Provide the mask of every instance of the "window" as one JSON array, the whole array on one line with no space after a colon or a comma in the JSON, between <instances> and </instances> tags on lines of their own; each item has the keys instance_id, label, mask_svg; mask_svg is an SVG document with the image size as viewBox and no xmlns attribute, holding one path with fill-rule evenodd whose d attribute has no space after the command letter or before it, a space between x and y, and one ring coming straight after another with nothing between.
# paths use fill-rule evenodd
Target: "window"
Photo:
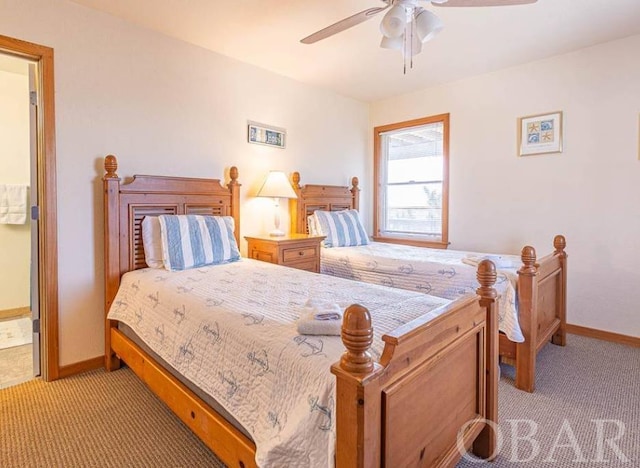
<instances>
[{"instance_id":1,"label":"window","mask_svg":"<svg viewBox=\"0 0 640 468\"><path fill-rule=\"evenodd\" d=\"M449 113L430 117L378 127L374 129L374 149L376 189L374 197L374 239L382 241L446 248L448 241L448 159L449 137Z\"/></svg>"}]
</instances>

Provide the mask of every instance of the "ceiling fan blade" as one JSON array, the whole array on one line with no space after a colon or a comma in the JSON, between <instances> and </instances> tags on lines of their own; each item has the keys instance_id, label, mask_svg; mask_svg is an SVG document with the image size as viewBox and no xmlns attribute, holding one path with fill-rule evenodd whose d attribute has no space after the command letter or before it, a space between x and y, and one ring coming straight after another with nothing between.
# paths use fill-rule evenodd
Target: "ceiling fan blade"
<instances>
[{"instance_id":1,"label":"ceiling fan blade","mask_svg":"<svg viewBox=\"0 0 640 468\"><path fill-rule=\"evenodd\" d=\"M495 6L502 6L517 5L537 3L537 0L449 0L443 3L436 3L435 0L432 4L435 6L444 7L472 7Z\"/></svg>"},{"instance_id":2,"label":"ceiling fan blade","mask_svg":"<svg viewBox=\"0 0 640 468\"><path fill-rule=\"evenodd\" d=\"M316 32L302 39L300 42L306 44L311 44L336 34L363 22L380 12L386 10L391 5L391 1L384 7L378 7L367 9L335 23Z\"/></svg>"}]
</instances>

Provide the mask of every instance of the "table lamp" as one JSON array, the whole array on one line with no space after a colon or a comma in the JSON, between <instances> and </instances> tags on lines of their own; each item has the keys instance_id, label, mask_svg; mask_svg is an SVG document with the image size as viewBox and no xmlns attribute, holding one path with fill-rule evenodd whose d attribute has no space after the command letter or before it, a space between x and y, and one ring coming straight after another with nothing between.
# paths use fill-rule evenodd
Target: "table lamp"
<instances>
[{"instance_id":1,"label":"table lamp","mask_svg":"<svg viewBox=\"0 0 640 468\"><path fill-rule=\"evenodd\" d=\"M284 172L280 171L270 171L265 181L256 195L260 197L270 197L274 199L275 209L274 223L275 229L268 234L271 236L278 237L286 235L280 228L280 217L279 198L297 198L296 193Z\"/></svg>"}]
</instances>

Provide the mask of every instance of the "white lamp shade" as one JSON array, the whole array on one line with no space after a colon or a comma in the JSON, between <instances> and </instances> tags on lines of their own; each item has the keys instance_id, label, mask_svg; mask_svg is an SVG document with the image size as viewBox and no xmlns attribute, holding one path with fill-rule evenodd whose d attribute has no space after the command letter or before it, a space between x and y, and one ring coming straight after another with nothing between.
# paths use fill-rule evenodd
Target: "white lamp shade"
<instances>
[{"instance_id":1,"label":"white lamp shade","mask_svg":"<svg viewBox=\"0 0 640 468\"><path fill-rule=\"evenodd\" d=\"M404 32L407 21L407 13L403 5L396 4L386 13L381 22L380 29L383 35L388 38L396 38L402 35Z\"/></svg>"},{"instance_id":2,"label":"white lamp shade","mask_svg":"<svg viewBox=\"0 0 640 468\"><path fill-rule=\"evenodd\" d=\"M404 35L393 38L389 38L383 35L380 45L380 47L388 49L401 50L403 49L404 41Z\"/></svg>"},{"instance_id":3,"label":"white lamp shade","mask_svg":"<svg viewBox=\"0 0 640 468\"><path fill-rule=\"evenodd\" d=\"M258 192L257 196L261 197L284 198L297 198L296 192L294 190L285 173L281 171L270 171L264 183Z\"/></svg>"},{"instance_id":4,"label":"white lamp shade","mask_svg":"<svg viewBox=\"0 0 640 468\"><path fill-rule=\"evenodd\" d=\"M419 54L422 50L422 43L417 35L412 36L413 42L411 49L411 55L414 56Z\"/></svg>"},{"instance_id":5,"label":"white lamp shade","mask_svg":"<svg viewBox=\"0 0 640 468\"><path fill-rule=\"evenodd\" d=\"M398 50L403 51L404 49L405 38L404 34L399 37L395 38L389 38L383 37L381 41L380 47L388 49ZM413 36L413 43L411 49L407 51L407 55L411 55L414 56L418 54L422 51L422 43L417 36Z\"/></svg>"},{"instance_id":6,"label":"white lamp shade","mask_svg":"<svg viewBox=\"0 0 640 468\"><path fill-rule=\"evenodd\" d=\"M425 43L432 39L443 29L444 25L437 15L428 10L424 9L416 16L416 31L419 38L422 43Z\"/></svg>"}]
</instances>

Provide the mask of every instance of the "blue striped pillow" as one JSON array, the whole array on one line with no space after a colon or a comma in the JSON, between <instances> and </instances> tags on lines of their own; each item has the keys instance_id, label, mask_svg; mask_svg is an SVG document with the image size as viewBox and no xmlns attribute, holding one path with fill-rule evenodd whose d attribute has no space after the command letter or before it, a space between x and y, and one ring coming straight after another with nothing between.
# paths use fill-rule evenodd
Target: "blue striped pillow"
<instances>
[{"instance_id":1,"label":"blue striped pillow","mask_svg":"<svg viewBox=\"0 0 640 468\"><path fill-rule=\"evenodd\" d=\"M359 217L359 213L355 210L348 210L333 212L316 210L315 213L317 223L316 225L326 237L324 241L325 247L340 247L364 245L369 244L369 239Z\"/></svg>"},{"instance_id":2,"label":"blue striped pillow","mask_svg":"<svg viewBox=\"0 0 640 468\"><path fill-rule=\"evenodd\" d=\"M163 259L165 268L172 271L223 263L235 261L240 259L240 253L234 235L234 221L232 217L203 216L195 215L162 215L158 217L160 223Z\"/></svg>"}]
</instances>

